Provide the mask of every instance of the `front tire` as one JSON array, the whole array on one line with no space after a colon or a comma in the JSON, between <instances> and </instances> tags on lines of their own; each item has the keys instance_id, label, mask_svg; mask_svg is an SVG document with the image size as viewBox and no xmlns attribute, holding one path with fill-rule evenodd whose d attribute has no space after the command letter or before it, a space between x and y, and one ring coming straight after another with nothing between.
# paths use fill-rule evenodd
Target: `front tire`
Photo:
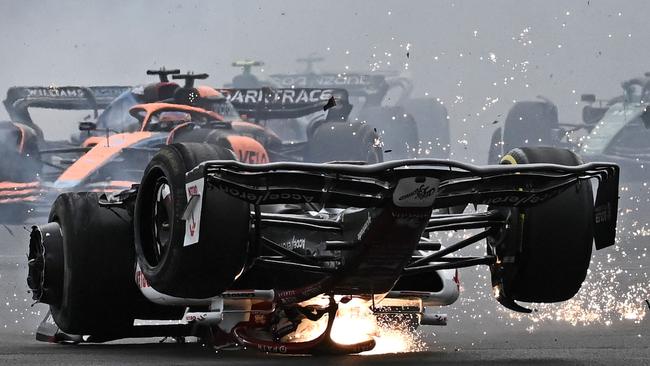
<instances>
[{"instance_id":1,"label":"front tire","mask_svg":"<svg viewBox=\"0 0 650 366\"><path fill-rule=\"evenodd\" d=\"M103 336L127 334L132 327L136 309L135 304L141 296L134 280L134 253L132 245L133 240L131 219L126 210L119 208L107 208L99 206L97 193L84 193L63 193L55 200L49 218L50 222L58 224L61 232L62 246L51 248L55 250L62 250L59 256L63 258L62 284L53 283L51 290L56 292L51 299L50 308L55 322L64 332L72 334Z\"/></svg>"},{"instance_id":2,"label":"front tire","mask_svg":"<svg viewBox=\"0 0 650 366\"><path fill-rule=\"evenodd\" d=\"M185 173L205 160L234 160L234 155L231 151L214 145L197 143L179 143L163 147L154 157L145 170L136 201L135 214L135 243L138 263L149 284L159 292L172 296L188 298L207 298L218 295L231 285L245 264L249 231L250 211L248 204L215 189L203 196L199 242L188 246L184 245L186 223L182 216L187 205Z\"/></svg>"}]
</instances>

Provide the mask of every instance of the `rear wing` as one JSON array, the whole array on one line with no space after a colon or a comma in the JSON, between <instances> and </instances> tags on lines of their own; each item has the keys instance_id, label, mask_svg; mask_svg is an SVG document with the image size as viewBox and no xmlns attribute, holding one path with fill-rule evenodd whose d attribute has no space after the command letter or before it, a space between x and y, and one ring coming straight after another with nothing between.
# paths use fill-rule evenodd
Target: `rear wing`
<instances>
[{"instance_id":1,"label":"rear wing","mask_svg":"<svg viewBox=\"0 0 650 366\"><path fill-rule=\"evenodd\" d=\"M330 74L279 74L271 75L270 80L279 87L286 88L345 88L351 96L359 96L366 97L375 95L379 95L383 96L389 88L385 75L377 74L358 74L350 73L340 74L332 73Z\"/></svg>"},{"instance_id":2,"label":"rear wing","mask_svg":"<svg viewBox=\"0 0 650 366\"><path fill-rule=\"evenodd\" d=\"M218 89L233 105L238 112L256 120L288 118L296 118L304 116L320 111L328 110L328 119L335 114L337 119L346 119L351 109L348 98L348 94L345 89L301 88L264 88L253 89Z\"/></svg>"},{"instance_id":3,"label":"rear wing","mask_svg":"<svg viewBox=\"0 0 650 366\"><path fill-rule=\"evenodd\" d=\"M388 92L393 88L397 88L401 89L401 93L396 101L401 102L405 100L411 93L413 89L413 85L410 79L384 73L380 74L336 73L329 73L321 74L307 73L305 74L279 74L271 75L270 79L275 85L285 88L305 87L320 88L343 88L347 90L350 96L366 98L367 105L380 105Z\"/></svg>"},{"instance_id":4,"label":"rear wing","mask_svg":"<svg viewBox=\"0 0 650 366\"><path fill-rule=\"evenodd\" d=\"M64 110L98 110L105 109L116 97L133 87L127 86L97 86L85 87L77 86L51 87L36 86L32 87L12 87L8 89L6 98L3 102L12 121L29 124L33 124L27 108L31 107Z\"/></svg>"},{"instance_id":5,"label":"rear wing","mask_svg":"<svg viewBox=\"0 0 650 366\"><path fill-rule=\"evenodd\" d=\"M274 163L254 165L231 161L207 161L186 174L188 185L197 181L255 205L290 203L336 203L354 207L377 207L392 205L414 213L425 207L443 208L469 204L481 204L510 207L530 207L549 200L566 189L581 184L590 184L591 178L599 180L594 210L595 235L596 247L600 249L614 244L618 202L619 166L611 163L590 163L577 166L566 166L550 164L502 165L478 166L445 160L422 159L394 161L370 165L293 163Z\"/></svg>"}]
</instances>

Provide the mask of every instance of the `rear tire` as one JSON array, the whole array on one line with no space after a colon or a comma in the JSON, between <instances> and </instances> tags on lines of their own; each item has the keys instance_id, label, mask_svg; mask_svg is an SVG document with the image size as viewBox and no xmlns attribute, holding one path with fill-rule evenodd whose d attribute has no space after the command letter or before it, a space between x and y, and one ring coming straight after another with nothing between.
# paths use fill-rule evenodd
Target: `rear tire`
<instances>
[{"instance_id":1,"label":"rear tire","mask_svg":"<svg viewBox=\"0 0 650 366\"><path fill-rule=\"evenodd\" d=\"M593 196L591 182L581 181L548 201L530 208L510 209L511 219L509 233L504 241L496 249L497 256L503 257L503 252L508 252L516 258L513 264L504 262L498 267L493 266L493 282L501 282L506 296L511 299L528 302L556 302L570 299L578 292L586 276L591 257L593 238ZM548 163L573 166L581 164L581 159L574 153L565 149L546 147L525 147L513 149L501 159L501 164L521 164Z\"/></svg>"},{"instance_id":2,"label":"rear tire","mask_svg":"<svg viewBox=\"0 0 650 366\"><path fill-rule=\"evenodd\" d=\"M145 170L136 201L135 214L135 243L138 263L149 284L159 292L172 296L188 298L206 298L218 295L231 285L245 264L249 231L250 211L248 203L230 196L218 190L211 190L209 195L203 195L199 243L184 246L186 224L182 216L187 204L185 173L205 160L234 160L235 156L231 151L214 145L195 143L179 143L163 147L154 157Z\"/></svg>"},{"instance_id":3,"label":"rear tire","mask_svg":"<svg viewBox=\"0 0 650 366\"><path fill-rule=\"evenodd\" d=\"M450 155L450 131L448 111L444 105L430 98L415 98L405 100L401 104L406 110L408 114L412 115L416 122L419 142L418 155L423 158L449 159Z\"/></svg>"},{"instance_id":4,"label":"rear tire","mask_svg":"<svg viewBox=\"0 0 650 366\"><path fill-rule=\"evenodd\" d=\"M369 124L357 122L324 122L316 128L307 146L305 160L309 162L314 162L318 163L336 161L359 161L371 164L383 161L383 153L378 143L379 139L378 135Z\"/></svg>"},{"instance_id":5,"label":"rear tire","mask_svg":"<svg viewBox=\"0 0 650 366\"><path fill-rule=\"evenodd\" d=\"M407 159L413 157L419 146L418 142L418 128L416 122L412 116L406 112L404 108L398 106L396 107L369 107L362 110L359 116L359 120L364 121L377 131L383 142L383 150L387 152L385 158L389 160Z\"/></svg>"},{"instance_id":6,"label":"rear tire","mask_svg":"<svg viewBox=\"0 0 650 366\"><path fill-rule=\"evenodd\" d=\"M547 101L525 101L517 102L509 111L504 125L503 136L504 145L502 151L509 151L512 149L523 146L557 146L558 142L553 135L553 130L558 128L558 116L557 107L553 104Z\"/></svg>"}]
</instances>

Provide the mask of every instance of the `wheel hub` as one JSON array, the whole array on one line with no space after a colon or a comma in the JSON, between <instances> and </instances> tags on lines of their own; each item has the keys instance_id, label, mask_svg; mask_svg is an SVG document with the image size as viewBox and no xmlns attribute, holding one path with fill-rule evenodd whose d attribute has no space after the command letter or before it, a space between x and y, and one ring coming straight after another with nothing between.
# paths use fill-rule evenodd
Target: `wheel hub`
<instances>
[{"instance_id":1,"label":"wheel hub","mask_svg":"<svg viewBox=\"0 0 650 366\"><path fill-rule=\"evenodd\" d=\"M173 201L171 192L171 188L165 177L160 177L156 182L154 192L155 196L152 217L153 238L154 238L152 254L152 261L151 265L155 265L159 263L168 247L171 239L171 221L173 218Z\"/></svg>"}]
</instances>

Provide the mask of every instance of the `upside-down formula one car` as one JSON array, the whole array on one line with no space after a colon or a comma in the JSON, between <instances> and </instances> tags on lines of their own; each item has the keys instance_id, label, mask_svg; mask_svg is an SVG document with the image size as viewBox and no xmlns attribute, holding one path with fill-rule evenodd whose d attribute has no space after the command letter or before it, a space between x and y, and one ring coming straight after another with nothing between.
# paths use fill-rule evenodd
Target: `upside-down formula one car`
<instances>
[{"instance_id":1,"label":"upside-down formula one car","mask_svg":"<svg viewBox=\"0 0 650 366\"><path fill-rule=\"evenodd\" d=\"M582 163L574 153L562 149L538 147L514 149L503 157L502 164L482 167L445 160L405 160L368 164L359 161L327 163L279 162L252 164L236 161L232 150L222 145L206 143L173 143L162 148L148 164L139 185L114 196L70 192L59 196L52 207L48 223L34 228L30 240L28 283L36 300L49 305L50 312L39 328L37 339L55 342L100 342L129 337L196 336L209 344L243 346L271 353L340 354L363 352L376 346L373 337L338 338L335 333L341 310L351 307L354 313L368 312L372 317L405 316L417 325L446 323L436 308L453 303L459 295L457 268L488 264L497 301L514 311L530 311L518 302L553 302L567 300L579 290L587 272L594 243L598 250L614 244L619 168L613 163ZM479 233L444 248L427 238L431 232L479 228ZM461 249L486 239L486 255L474 257L452 255ZM485 212L461 213L467 204L488 205ZM175 324L143 324L135 319L177 320ZM366 151L374 149L357 134L350 133ZM594 201L592 186L598 184Z\"/></svg>"}]
</instances>

